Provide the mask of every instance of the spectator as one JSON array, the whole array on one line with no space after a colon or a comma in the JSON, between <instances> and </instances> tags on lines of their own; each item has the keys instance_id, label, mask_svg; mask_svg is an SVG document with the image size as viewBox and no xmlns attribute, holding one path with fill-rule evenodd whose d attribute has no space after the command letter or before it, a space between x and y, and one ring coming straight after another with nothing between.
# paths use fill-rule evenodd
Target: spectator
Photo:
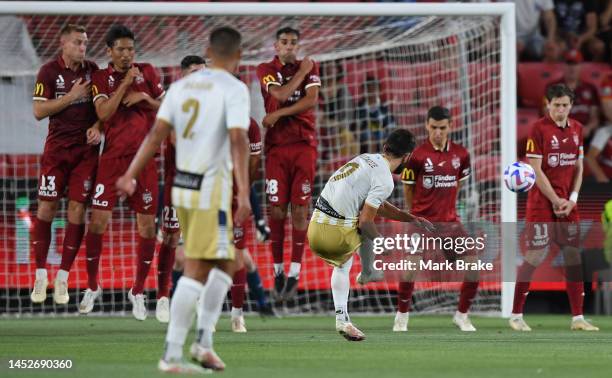
<instances>
[{"instance_id":1,"label":"spectator","mask_svg":"<svg viewBox=\"0 0 612 378\"><path fill-rule=\"evenodd\" d=\"M557 24L559 33L564 40L568 41L570 49L574 49L581 50L590 39L594 38L597 32L597 0L555 0L555 11L557 20Z\"/></svg>"},{"instance_id":2,"label":"spectator","mask_svg":"<svg viewBox=\"0 0 612 378\"><path fill-rule=\"evenodd\" d=\"M583 60L582 55L576 50L571 50L565 54L565 60L566 66L564 72L564 77L560 80L549 84L551 85L558 84L565 84L575 93L576 97L575 101L571 110L570 117L578 121L583 124L583 135L585 139L591 136L592 132L599 126L599 108L600 104L597 89L593 84L586 82L580 80L580 66Z\"/></svg>"},{"instance_id":3,"label":"spectator","mask_svg":"<svg viewBox=\"0 0 612 378\"><path fill-rule=\"evenodd\" d=\"M527 60L539 60L542 56L545 42L554 44L555 40L557 25L554 10L554 5L553 0L512 0L516 5L517 52L519 59L524 55L531 59ZM540 21L543 21L546 31L546 40L540 31Z\"/></svg>"},{"instance_id":4,"label":"spectator","mask_svg":"<svg viewBox=\"0 0 612 378\"><path fill-rule=\"evenodd\" d=\"M612 178L612 124L610 124L597 130L591 142L589 150L585 158L586 162L590 169L596 181L600 183L609 183Z\"/></svg>"},{"instance_id":5,"label":"spectator","mask_svg":"<svg viewBox=\"0 0 612 378\"><path fill-rule=\"evenodd\" d=\"M382 150L384 140L390 131L396 127L395 120L391 113L390 107L387 103L383 103L380 96L380 83L375 77L367 76L364 85L365 93L357 108L357 120L356 120L361 148L361 153L372 153Z\"/></svg>"},{"instance_id":6,"label":"spectator","mask_svg":"<svg viewBox=\"0 0 612 378\"><path fill-rule=\"evenodd\" d=\"M612 64L612 45L609 41L612 41L612 0L600 0L600 5L598 13L599 17L599 27L597 37L592 39L587 46L587 50L589 55L589 60L599 62L605 62ZM603 42L608 41L608 43Z\"/></svg>"}]
</instances>

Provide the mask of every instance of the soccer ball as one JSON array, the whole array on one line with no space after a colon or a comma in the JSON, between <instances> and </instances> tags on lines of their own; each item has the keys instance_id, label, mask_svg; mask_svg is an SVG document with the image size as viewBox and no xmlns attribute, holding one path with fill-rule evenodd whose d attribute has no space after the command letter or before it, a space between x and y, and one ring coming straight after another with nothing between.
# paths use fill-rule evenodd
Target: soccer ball
<instances>
[{"instance_id":1,"label":"soccer ball","mask_svg":"<svg viewBox=\"0 0 612 378\"><path fill-rule=\"evenodd\" d=\"M536 179L535 171L529 164L519 161L507 166L504 171L504 181L507 188L513 192L525 192L530 190L535 183Z\"/></svg>"}]
</instances>

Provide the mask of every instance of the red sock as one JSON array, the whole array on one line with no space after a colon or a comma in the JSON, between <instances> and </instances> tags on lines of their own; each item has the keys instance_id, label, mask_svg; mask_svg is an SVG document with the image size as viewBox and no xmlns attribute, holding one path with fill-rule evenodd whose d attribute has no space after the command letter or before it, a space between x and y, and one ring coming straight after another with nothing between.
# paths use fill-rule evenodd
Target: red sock
<instances>
[{"instance_id":1,"label":"red sock","mask_svg":"<svg viewBox=\"0 0 612 378\"><path fill-rule=\"evenodd\" d=\"M462 313L467 313L475 296L476 296L479 282L463 282L461 289L458 307L458 311Z\"/></svg>"},{"instance_id":2,"label":"red sock","mask_svg":"<svg viewBox=\"0 0 612 378\"><path fill-rule=\"evenodd\" d=\"M302 258L304 253L304 247L306 236L307 230L298 230L293 227L292 234L292 247L291 262L300 263L302 262Z\"/></svg>"},{"instance_id":3,"label":"red sock","mask_svg":"<svg viewBox=\"0 0 612 378\"><path fill-rule=\"evenodd\" d=\"M156 238L144 238L138 235L137 271L136 278L132 290L132 295L142 294L144 290L144 286L154 255L155 250Z\"/></svg>"},{"instance_id":4,"label":"red sock","mask_svg":"<svg viewBox=\"0 0 612 378\"><path fill-rule=\"evenodd\" d=\"M98 280L99 264L102 246L102 242L103 234L96 234L88 231L86 238L86 255L87 259L86 264L88 276L88 283L89 289L96 291L99 285Z\"/></svg>"},{"instance_id":5,"label":"red sock","mask_svg":"<svg viewBox=\"0 0 612 378\"><path fill-rule=\"evenodd\" d=\"M63 249L61 262L60 269L67 271L70 271L72 265L77 254L78 254L83 237L84 236L85 226L84 224L78 224L68 223L65 234L63 244Z\"/></svg>"},{"instance_id":6,"label":"red sock","mask_svg":"<svg viewBox=\"0 0 612 378\"><path fill-rule=\"evenodd\" d=\"M39 269L45 269L51 238L51 222L44 221L37 218L34 226L32 238L33 240L33 246L35 254L36 268Z\"/></svg>"},{"instance_id":7,"label":"red sock","mask_svg":"<svg viewBox=\"0 0 612 378\"><path fill-rule=\"evenodd\" d=\"M169 284L172 272L172 268L174 263L175 257L175 249L169 245L162 243L160 247L158 258L158 272L157 270L158 286L157 299L164 297L169 297L170 286Z\"/></svg>"},{"instance_id":8,"label":"red sock","mask_svg":"<svg viewBox=\"0 0 612 378\"><path fill-rule=\"evenodd\" d=\"M584 288L584 285L582 275L582 265L573 265L565 267L566 273L566 289L571 309L572 315L574 316L583 315Z\"/></svg>"},{"instance_id":9,"label":"red sock","mask_svg":"<svg viewBox=\"0 0 612 378\"><path fill-rule=\"evenodd\" d=\"M409 312L411 303L412 295L415 286L414 282L400 282L398 290L398 312L405 313Z\"/></svg>"},{"instance_id":10,"label":"red sock","mask_svg":"<svg viewBox=\"0 0 612 378\"><path fill-rule=\"evenodd\" d=\"M272 251L273 259L273 263L278 264L283 264L283 248L285 233L284 227L285 223L285 219L279 220L270 217L270 242Z\"/></svg>"},{"instance_id":11,"label":"red sock","mask_svg":"<svg viewBox=\"0 0 612 378\"><path fill-rule=\"evenodd\" d=\"M231 293L232 307L235 308L240 309L243 307L245 295L246 271L246 267L245 267L235 272L233 279L233 284L231 288Z\"/></svg>"},{"instance_id":12,"label":"red sock","mask_svg":"<svg viewBox=\"0 0 612 378\"><path fill-rule=\"evenodd\" d=\"M529 289L530 283L531 278L536 267L532 265L525 261L519 268L517 274L517 281L515 287L513 307L512 313L517 314L523 313L524 306Z\"/></svg>"}]
</instances>

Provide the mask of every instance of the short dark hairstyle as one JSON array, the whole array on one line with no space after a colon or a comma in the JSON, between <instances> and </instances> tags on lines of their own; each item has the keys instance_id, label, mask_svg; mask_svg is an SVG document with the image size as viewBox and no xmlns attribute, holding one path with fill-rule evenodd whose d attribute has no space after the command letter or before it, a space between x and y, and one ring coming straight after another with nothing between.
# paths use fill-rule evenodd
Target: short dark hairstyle
<instances>
[{"instance_id":1,"label":"short dark hairstyle","mask_svg":"<svg viewBox=\"0 0 612 378\"><path fill-rule=\"evenodd\" d=\"M570 101L573 105L575 99L575 95L573 91L568 87L564 84L555 84L548 87L546 91L546 98L548 102L551 102L554 98L558 98L566 96L570 97Z\"/></svg>"},{"instance_id":2,"label":"short dark hairstyle","mask_svg":"<svg viewBox=\"0 0 612 378\"><path fill-rule=\"evenodd\" d=\"M445 107L439 106L433 106L428 110L427 117L427 122L430 118L435 120L436 121L441 121L446 119L450 121L451 119L451 115L449 109Z\"/></svg>"},{"instance_id":3,"label":"short dark hairstyle","mask_svg":"<svg viewBox=\"0 0 612 378\"><path fill-rule=\"evenodd\" d=\"M117 40L123 38L128 38L134 41L135 39L133 32L130 29L123 25L113 25L107 33L105 37L106 45L110 48L112 48Z\"/></svg>"},{"instance_id":4,"label":"short dark hairstyle","mask_svg":"<svg viewBox=\"0 0 612 378\"><path fill-rule=\"evenodd\" d=\"M291 27L284 27L276 31L276 39L278 40L282 34L295 34L299 40L300 36L300 32L298 30Z\"/></svg>"},{"instance_id":5,"label":"short dark hairstyle","mask_svg":"<svg viewBox=\"0 0 612 378\"><path fill-rule=\"evenodd\" d=\"M241 33L230 27L225 26L214 29L211 33L209 39L210 47L215 53L225 57L228 57L235 53L240 49L241 43Z\"/></svg>"},{"instance_id":6,"label":"short dark hairstyle","mask_svg":"<svg viewBox=\"0 0 612 378\"><path fill-rule=\"evenodd\" d=\"M384 144L384 152L393 156L397 158L401 157L413 151L415 144L415 139L412 133L406 129L396 129L388 136Z\"/></svg>"},{"instance_id":7,"label":"short dark hairstyle","mask_svg":"<svg viewBox=\"0 0 612 378\"><path fill-rule=\"evenodd\" d=\"M182 70L188 69L190 66L195 65L205 64L205 61L203 57L196 55L189 55L184 57L181 61L180 65Z\"/></svg>"},{"instance_id":8,"label":"short dark hairstyle","mask_svg":"<svg viewBox=\"0 0 612 378\"><path fill-rule=\"evenodd\" d=\"M73 32L86 33L86 29L83 25L72 24L68 23L70 24L66 24L61 28L60 33L61 36L69 34Z\"/></svg>"}]
</instances>

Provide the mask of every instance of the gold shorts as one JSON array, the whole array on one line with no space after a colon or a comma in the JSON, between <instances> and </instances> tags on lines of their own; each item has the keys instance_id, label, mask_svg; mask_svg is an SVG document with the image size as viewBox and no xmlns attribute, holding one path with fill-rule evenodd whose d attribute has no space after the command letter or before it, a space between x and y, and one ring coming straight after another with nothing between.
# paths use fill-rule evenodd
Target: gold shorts
<instances>
[{"instance_id":1,"label":"gold shorts","mask_svg":"<svg viewBox=\"0 0 612 378\"><path fill-rule=\"evenodd\" d=\"M307 235L311 250L319 257L331 265L336 266L340 266L350 259L355 250L361 245L361 239L356 228L337 225L323 224L311 221L308 228Z\"/></svg>"},{"instance_id":2,"label":"gold shorts","mask_svg":"<svg viewBox=\"0 0 612 378\"><path fill-rule=\"evenodd\" d=\"M189 209L180 207L176 207L178 217L184 242L184 253L187 258L207 260L233 260L235 256L233 241L233 232L231 212L227 212L216 209Z\"/></svg>"}]
</instances>

